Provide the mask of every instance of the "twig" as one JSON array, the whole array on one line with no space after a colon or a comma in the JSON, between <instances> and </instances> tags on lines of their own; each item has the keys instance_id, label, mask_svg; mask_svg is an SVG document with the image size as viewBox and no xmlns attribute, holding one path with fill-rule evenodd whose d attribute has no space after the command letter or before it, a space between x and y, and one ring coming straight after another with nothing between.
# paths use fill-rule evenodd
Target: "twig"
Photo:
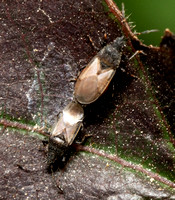
<instances>
[{"instance_id":1,"label":"twig","mask_svg":"<svg viewBox=\"0 0 175 200\"><path fill-rule=\"evenodd\" d=\"M132 31L130 27L122 13L117 6L112 0L105 0L110 10L115 16L118 20L121 25L123 33L124 33L127 38L129 37L130 38L133 40L140 40L137 37Z\"/></svg>"}]
</instances>

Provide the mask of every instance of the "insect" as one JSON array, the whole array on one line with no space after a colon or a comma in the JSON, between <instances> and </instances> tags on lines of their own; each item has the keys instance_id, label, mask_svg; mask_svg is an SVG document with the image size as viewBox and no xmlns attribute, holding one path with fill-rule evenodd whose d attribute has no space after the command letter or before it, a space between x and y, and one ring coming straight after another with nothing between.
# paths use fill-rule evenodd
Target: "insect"
<instances>
[{"instance_id":1,"label":"insect","mask_svg":"<svg viewBox=\"0 0 175 200\"><path fill-rule=\"evenodd\" d=\"M80 129L82 125L82 123L84 116L84 111L81 105L77 102L71 102L66 106L60 114L58 120L54 126L51 132L51 135L49 140L48 159L47 158L48 162L49 165L55 163L56 160L62 161L65 159L65 155L67 151L69 146L71 145Z\"/></svg>"},{"instance_id":2,"label":"insect","mask_svg":"<svg viewBox=\"0 0 175 200\"><path fill-rule=\"evenodd\" d=\"M54 138L57 142L62 143L66 143L66 145L71 145L79 130L82 125L82 121L84 116L84 112L82 107L79 103L75 102L71 102L65 107L60 115L60 117L58 121L54 127L52 131L51 138Z\"/></svg>"},{"instance_id":3,"label":"insect","mask_svg":"<svg viewBox=\"0 0 175 200\"><path fill-rule=\"evenodd\" d=\"M81 73L76 82L74 91L75 101L68 104L63 110L59 117L58 121L55 125L51 133L49 145L48 158L48 163L55 163L56 160L59 160L60 163L66 159L66 155L81 127L84 116L84 112L82 106L79 104L89 104L97 100L103 93L108 86L114 75L116 70L119 66L121 60L123 45L124 47L124 42L123 37L119 37L110 44L104 47L90 62Z\"/></svg>"},{"instance_id":4,"label":"insect","mask_svg":"<svg viewBox=\"0 0 175 200\"><path fill-rule=\"evenodd\" d=\"M90 62L84 69L81 73L76 82L75 87L74 95L77 101L82 104L89 104L97 100L103 93L108 86L114 75L116 70L119 66L121 60L123 45L124 47L124 42L123 37L118 37L110 44L106 46L100 51L98 53Z\"/></svg>"}]
</instances>

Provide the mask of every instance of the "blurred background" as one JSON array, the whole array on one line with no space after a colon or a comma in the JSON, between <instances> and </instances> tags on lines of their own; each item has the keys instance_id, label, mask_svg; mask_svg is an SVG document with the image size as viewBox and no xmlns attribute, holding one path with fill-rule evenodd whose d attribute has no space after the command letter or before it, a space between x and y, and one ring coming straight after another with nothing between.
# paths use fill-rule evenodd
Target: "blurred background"
<instances>
[{"instance_id":1,"label":"blurred background","mask_svg":"<svg viewBox=\"0 0 175 200\"><path fill-rule=\"evenodd\" d=\"M136 25L135 30L138 32L142 32L146 30L156 29L160 30L157 32L146 34L142 34L142 35L138 37L143 40L145 44L149 45L151 44L155 46L159 46L161 39L161 37L164 33L164 29L169 28L174 34L175 32L175 0L123 0L114 0L119 8L121 9L122 7L122 2L124 3L125 7L125 12L126 16L130 15L129 20L130 21L134 22L133 25Z\"/></svg>"}]
</instances>

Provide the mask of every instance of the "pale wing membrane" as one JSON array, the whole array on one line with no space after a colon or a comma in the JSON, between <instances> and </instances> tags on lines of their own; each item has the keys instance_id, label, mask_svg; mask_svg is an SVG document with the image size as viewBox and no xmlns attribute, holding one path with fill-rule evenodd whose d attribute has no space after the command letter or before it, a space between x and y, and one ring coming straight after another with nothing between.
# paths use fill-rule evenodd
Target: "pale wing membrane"
<instances>
[{"instance_id":1,"label":"pale wing membrane","mask_svg":"<svg viewBox=\"0 0 175 200\"><path fill-rule=\"evenodd\" d=\"M77 134L81 126L84 115L84 113L83 109L80 104L73 102L72 102L66 106L63 111L60 115L60 117L58 121L54 127L52 131L51 137L56 141L65 142L67 145L71 145ZM64 141L63 140L64 138Z\"/></svg>"},{"instance_id":2,"label":"pale wing membrane","mask_svg":"<svg viewBox=\"0 0 175 200\"><path fill-rule=\"evenodd\" d=\"M85 79L89 76L95 76L93 75L97 74L101 67L99 58L96 56L96 57L92 59L92 60L87 66L81 73L79 77L80 80L81 78L81 80L85 78Z\"/></svg>"},{"instance_id":3,"label":"pale wing membrane","mask_svg":"<svg viewBox=\"0 0 175 200\"><path fill-rule=\"evenodd\" d=\"M107 87L109 84L115 73L115 70L114 69L110 69L110 70L105 71L98 76L98 89L99 93L103 93L103 92Z\"/></svg>"},{"instance_id":4,"label":"pale wing membrane","mask_svg":"<svg viewBox=\"0 0 175 200\"><path fill-rule=\"evenodd\" d=\"M90 76L92 77L87 77L87 78L82 80L80 85L77 89L75 94L76 96L76 97L80 103L83 103L90 102L94 101L94 99L97 93L97 89L98 81L97 76ZM90 85L89 83L90 81Z\"/></svg>"},{"instance_id":5,"label":"pale wing membrane","mask_svg":"<svg viewBox=\"0 0 175 200\"><path fill-rule=\"evenodd\" d=\"M78 133L82 125L82 123L80 122L73 125L74 126L66 127L65 135L64 135L66 142L67 140L68 145L71 145Z\"/></svg>"},{"instance_id":6,"label":"pale wing membrane","mask_svg":"<svg viewBox=\"0 0 175 200\"><path fill-rule=\"evenodd\" d=\"M63 122L63 114L61 113L59 117L59 118L58 122L55 123L51 131L52 135L51 133L52 137L59 136L63 131L65 127L64 123Z\"/></svg>"}]
</instances>

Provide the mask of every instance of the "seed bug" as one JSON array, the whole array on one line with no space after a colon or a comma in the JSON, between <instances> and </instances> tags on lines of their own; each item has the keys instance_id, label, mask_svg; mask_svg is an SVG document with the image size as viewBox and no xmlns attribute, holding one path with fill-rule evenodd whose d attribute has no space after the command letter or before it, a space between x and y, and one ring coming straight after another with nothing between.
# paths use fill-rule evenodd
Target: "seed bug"
<instances>
[{"instance_id":1,"label":"seed bug","mask_svg":"<svg viewBox=\"0 0 175 200\"><path fill-rule=\"evenodd\" d=\"M97 100L103 93L108 86L114 75L116 70L119 66L121 60L122 52L123 47L125 43L124 42L123 37L118 37L110 44L106 46L100 51L98 53L90 62L84 69L81 73L76 82L75 87L74 95L77 101L82 104L89 104Z\"/></svg>"},{"instance_id":2,"label":"seed bug","mask_svg":"<svg viewBox=\"0 0 175 200\"><path fill-rule=\"evenodd\" d=\"M51 135L49 140L48 159L48 163L49 165L54 164L59 159L60 163L66 159L66 154L70 146L73 142L82 125L82 123L84 115L84 111L81 105L77 102L71 102L65 107L59 116L58 120L54 126L51 132Z\"/></svg>"},{"instance_id":3,"label":"seed bug","mask_svg":"<svg viewBox=\"0 0 175 200\"><path fill-rule=\"evenodd\" d=\"M59 161L59 164L64 162L67 158L67 154L68 150L71 146L82 125L84 114L83 107L79 104L89 104L97 100L103 93L108 86L114 75L116 70L119 66L121 60L122 52L123 47L125 43L124 42L123 37L119 37L110 44L106 46L95 56L81 73L76 82L74 91L75 101L67 105L63 110L59 117L59 119L52 131L49 144L48 163L51 164L55 163L55 161Z\"/></svg>"}]
</instances>

